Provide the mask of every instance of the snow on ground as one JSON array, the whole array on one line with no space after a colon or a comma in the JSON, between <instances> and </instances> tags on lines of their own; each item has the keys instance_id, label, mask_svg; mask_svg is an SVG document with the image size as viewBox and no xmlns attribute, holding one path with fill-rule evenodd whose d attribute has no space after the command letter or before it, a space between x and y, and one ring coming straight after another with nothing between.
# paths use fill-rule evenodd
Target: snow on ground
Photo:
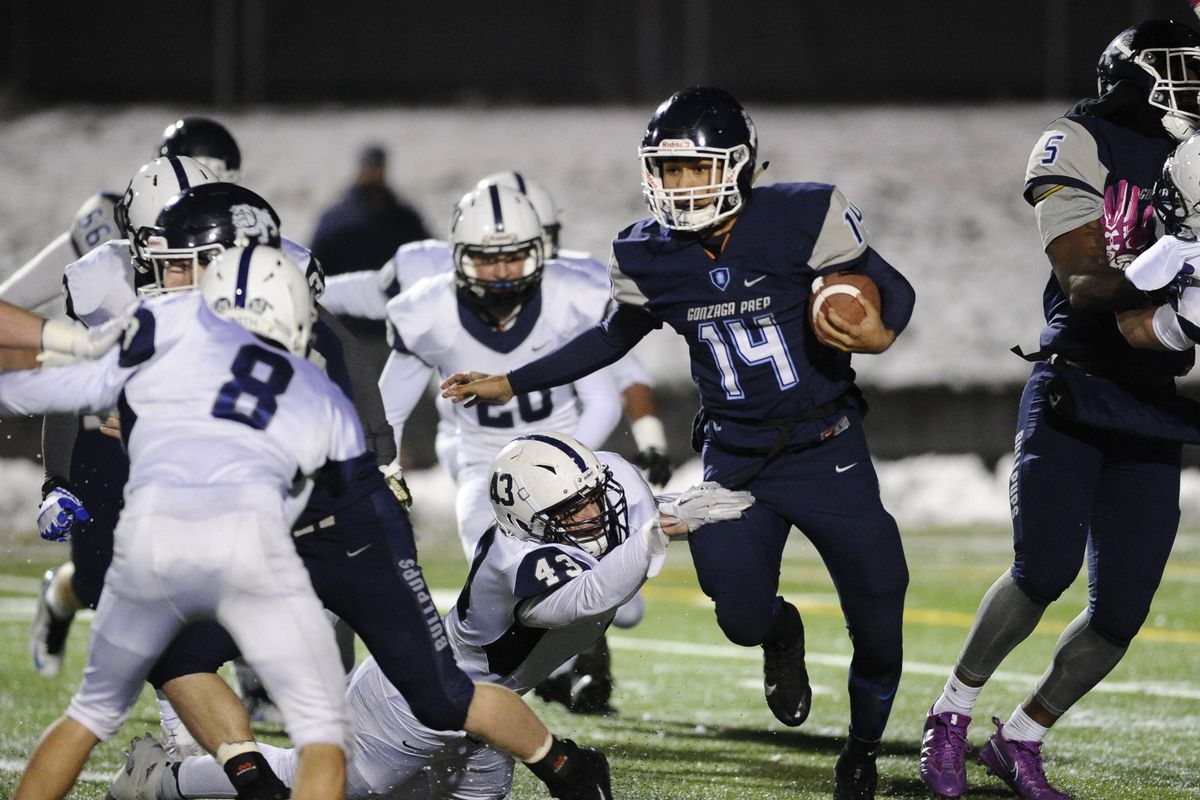
<instances>
[{"instance_id":1,"label":"snow on ground","mask_svg":"<svg viewBox=\"0 0 1200 800\"><path fill-rule=\"evenodd\" d=\"M805 180L834 182L863 210L876 248L910 277L919 294L913 324L885 358L855 359L864 383L884 386L994 384L1023 382L1028 367L1006 351L1014 343L1034 344L1041 325L1040 298L1047 272L1031 211L1020 198L1026 159L1040 132L1066 103L957 107L751 107L760 131L760 161L771 162L762 182ZM484 174L518 167L548 186L562 209L565 245L605 256L612 234L644 214L636 152L650 108L348 109L327 107L298 110L259 109L219 114L243 146L244 182L270 199L282 216L286 235L307 242L321 208L337 196L351 176L354 157L362 143L379 140L392 152L393 183L422 211L431 230L443 236L452 204ZM132 172L149 157L164 125L193 108L146 106L128 108L63 106L0 122L0 277L7 276L68 225L74 209L95 190L123 188ZM640 350L659 380L688 381L682 345L674 335L658 331Z\"/></svg>"}]
</instances>

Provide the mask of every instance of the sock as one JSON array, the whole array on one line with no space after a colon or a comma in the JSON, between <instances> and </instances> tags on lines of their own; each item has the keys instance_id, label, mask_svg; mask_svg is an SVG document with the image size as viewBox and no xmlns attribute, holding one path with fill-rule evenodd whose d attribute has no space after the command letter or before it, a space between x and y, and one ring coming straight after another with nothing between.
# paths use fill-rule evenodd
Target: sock
<instances>
[{"instance_id":1,"label":"sock","mask_svg":"<svg viewBox=\"0 0 1200 800\"><path fill-rule=\"evenodd\" d=\"M179 780L178 775L180 764L177 762L171 764L168 769L163 770L160 781L160 785L157 797L161 800L187 800L179 788Z\"/></svg>"},{"instance_id":2,"label":"sock","mask_svg":"<svg viewBox=\"0 0 1200 800\"><path fill-rule=\"evenodd\" d=\"M859 762L868 761L875 761L881 740L865 740L851 733L844 747L844 752L849 754L852 759Z\"/></svg>"},{"instance_id":3,"label":"sock","mask_svg":"<svg viewBox=\"0 0 1200 800\"><path fill-rule=\"evenodd\" d=\"M1049 729L1037 723L1025 713L1022 707L1018 706L1004 726L1003 731L1003 738L1009 741L1030 741L1041 742Z\"/></svg>"},{"instance_id":4,"label":"sock","mask_svg":"<svg viewBox=\"0 0 1200 800\"><path fill-rule=\"evenodd\" d=\"M52 615L58 620L68 620L74 617L75 609L65 603L58 588L59 581L65 579L61 574L57 574L47 587L45 598L47 605ZM70 575L65 578L69 585Z\"/></svg>"},{"instance_id":5,"label":"sock","mask_svg":"<svg viewBox=\"0 0 1200 800\"><path fill-rule=\"evenodd\" d=\"M278 778L261 752L251 751L238 754L224 763L223 770L237 793L238 797L271 798L286 798L289 790Z\"/></svg>"},{"instance_id":6,"label":"sock","mask_svg":"<svg viewBox=\"0 0 1200 800\"><path fill-rule=\"evenodd\" d=\"M932 713L937 714L951 712L971 717L975 705L984 687L971 687L961 681L956 674L952 673L944 686L944 690L932 707Z\"/></svg>"}]
</instances>

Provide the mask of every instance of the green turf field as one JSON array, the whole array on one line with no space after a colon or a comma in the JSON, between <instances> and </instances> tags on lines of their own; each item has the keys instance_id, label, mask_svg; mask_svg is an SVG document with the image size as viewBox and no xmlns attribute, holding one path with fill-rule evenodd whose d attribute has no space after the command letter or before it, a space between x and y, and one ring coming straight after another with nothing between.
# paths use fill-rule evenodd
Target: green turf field
<instances>
[{"instance_id":1,"label":"green turf field","mask_svg":"<svg viewBox=\"0 0 1200 800\"><path fill-rule=\"evenodd\" d=\"M801 729L786 729L775 721L762 700L760 652L725 644L692 574L685 546L675 545L664 573L647 586L647 618L639 628L611 633L619 715L609 719L578 717L530 699L554 730L603 747L610 754L616 797L721 800L829 797L833 767L848 720L844 686L850 650L830 582L811 550L794 540L784 567L784 590L806 616L810 670L816 693L812 715ZM1055 784L1081 798L1200 798L1200 533L1181 535L1146 628L1118 669L1058 724L1046 743L1048 774ZM911 583L906 618L906 667L880 761L880 797L926 798L917 774L917 756L924 712L941 687L965 635L980 595L1008 564L1009 540L1007 530L907 531ZM66 668L60 679L43 680L30 669L26 640L37 576L56 553L53 545L35 543L11 551L0 567L0 797L10 796L21 767L41 729L62 711L82 672L87 625L73 628ZM1068 595L1050 608L1039 631L1013 653L982 696L970 738L977 747L987 736L992 713L1006 718L1043 670L1058 631L1083 608L1086 586L1082 577ZM118 738L98 748L72 798L103 798L106 775L118 767L127 738L158 727L152 693L146 692ZM453 595L465 572L454 546L431 543L422 547L431 584ZM968 767L969 797L1007 797L1007 789L977 766ZM514 798L547 797L526 772L518 769ZM277 729L262 729L263 737L280 742Z\"/></svg>"}]
</instances>

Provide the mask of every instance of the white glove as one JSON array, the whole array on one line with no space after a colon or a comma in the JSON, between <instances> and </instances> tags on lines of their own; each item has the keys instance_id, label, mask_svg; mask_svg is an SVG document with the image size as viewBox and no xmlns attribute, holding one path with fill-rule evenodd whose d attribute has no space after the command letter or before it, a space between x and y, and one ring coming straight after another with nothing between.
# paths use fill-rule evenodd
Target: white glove
<instances>
[{"instance_id":1,"label":"white glove","mask_svg":"<svg viewBox=\"0 0 1200 800\"><path fill-rule=\"evenodd\" d=\"M705 482L689 488L672 500L661 498L658 507L661 514L672 517L685 525L690 533L707 523L737 519L755 502L751 492L729 490L714 482Z\"/></svg>"},{"instance_id":2,"label":"white glove","mask_svg":"<svg viewBox=\"0 0 1200 800\"><path fill-rule=\"evenodd\" d=\"M89 328L76 321L57 319L49 319L43 324L41 340L42 349L45 354L66 355L87 359L94 359L100 357L115 345L121 339L132 320L132 316L123 315L95 328Z\"/></svg>"}]
</instances>

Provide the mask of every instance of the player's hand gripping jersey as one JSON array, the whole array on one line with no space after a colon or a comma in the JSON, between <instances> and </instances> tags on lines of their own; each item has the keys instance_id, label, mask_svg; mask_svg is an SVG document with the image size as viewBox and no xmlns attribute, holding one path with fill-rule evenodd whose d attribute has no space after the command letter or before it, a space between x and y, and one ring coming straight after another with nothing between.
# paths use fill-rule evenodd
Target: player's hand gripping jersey
<instances>
[{"instance_id":1,"label":"player's hand gripping jersey","mask_svg":"<svg viewBox=\"0 0 1200 800\"><path fill-rule=\"evenodd\" d=\"M220 320L207 308L199 292L143 300L133 312L134 322L120 347L100 359L37 372L12 373L0 376L0 406L8 413L120 410L122 433L132 462L127 494L146 484L181 486L267 484L277 488L281 497L292 489L297 476L310 475L329 461L347 461L364 453L361 429L349 400L312 363L266 344L239 326Z\"/></svg>"}]
</instances>

